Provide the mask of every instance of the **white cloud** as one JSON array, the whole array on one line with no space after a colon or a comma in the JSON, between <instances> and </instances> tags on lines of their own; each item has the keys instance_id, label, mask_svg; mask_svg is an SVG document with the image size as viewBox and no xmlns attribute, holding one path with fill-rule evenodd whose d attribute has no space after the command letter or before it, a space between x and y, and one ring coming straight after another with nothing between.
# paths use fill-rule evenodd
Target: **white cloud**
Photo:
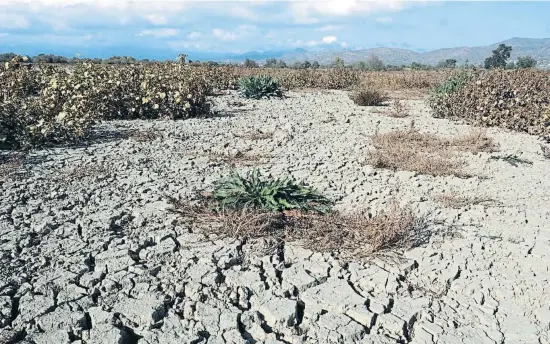
<instances>
[{"instance_id":1,"label":"white cloud","mask_svg":"<svg viewBox=\"0 0 550 344\"><path fill-rule=\"evenodd\" d=\"M318 41L314 40L310 40L305 42L301 40L298 40L290 43L294 46L303 46L314 47L322 45L327 45L332 44L338 41L338 38L335 36L326 36L324 37ZM347 47L347 43L343 42L345 43L341 43L342 46L346 45Z\"/></svg>"},{"instance_id":2,"label":"white cloud","mask_svg":"<svg viewBox=\"0 0 550 344\"><path fill-rule=\"evenodd\" d=\"M319 27L315 30L321 32L335 31L339 31L343 29L344 28L340 25L327 25L325 26Z\"/></svg>"},{"instance_id":3,"label":"white cloud","mask_svg":"<svg viewBox=\"0 0 550 344\"><path fill-rule=\"evenodd\" d=\"M214 37L224 41L233 41L238 39L238 35L234 32L228 31L221 29L213 29L212 34L213 32Z\"/></svg>"},{"instance_id":4,"label":"white cloud","mask_svg":"<svg viewBox=\"0 0 550 344\"><path fill-rule=\"evenodd\" d=\"M192 32L187 35L187 38L192 40L201 38L203 36L201 32L195 31L196 32Z\"/></svg>"},{"instance_id":5,"label":"white cloud","mask_svg":"<svg viewBox=\"0 0 550 344\"><path fill-rule=\"evenodd\" d=\"M384 17L380 17L376 18L376 22L382 23L385 24L393 22L393 18L391 17L386 16Z\"/></svg>"},{"instance_id":6,"label":"white cloud","mask_svg":"<svg viewBox=\"0 0 550 344\"><path fill-rule=\"evenodd\" d=\"M145 16L144 14L145 19L146 19L151 23L155 25L164 25L168 23L168 19L164 16L159 14L146 14Z\"/></svg>"},{"instance_id":7,"label":"white cloud","mask_svg":"<svg viewBox=\"0 0 550 344\"><path fill-rule=\"evenodd\" d=\"M249 35L258 30L257 26L251 25L240 25L235 28L235 30L231 31L226 30L217 28L212 30L213 36L223 41L234 41L239 40Z\"/></svg>"},{"instance_id":8,"label":"white cloud","mask_svg":"<svg viewBox=\"0 0 550 344\"><path fill-rule=\"evenodd\" d=\"M337 41L339 39L335 36L326 36L322 38L322 42L326 44L331 44Z\"/></svg>"},{"instance_id":9,"label":"white cloud","mask_svg":"<svg viewBox=\"0 0 550 344\"><path fill-rule=\"evenodd\" d=\"M341 47L344 48L348 48L349 46L350 45L346 42L344 42L340 43Z\"/></svg>"},{"instance_id":10,"label":"white cloud","mask_svg":"<svg viewBox=\"0 0 550 344\"><path fill-rule=\"evenodd\" d=\"M170 37L175 36L179 33L179 29L164 28L166 29L160 29L144 30L137 34L136 36L144 36L163 37Z\"/></svg>"},{"instance_id":11,"label":"white cloud","mask_svg":"<svg viewBox=\"0 0 550 344\"><path fill-rule=\"evenodd\" d=\"M29 27L30 25L30 21L24 16L15 14L5 13L0 13L0 28L11 29L25 29Z\"/></svg>"}]
</instances>

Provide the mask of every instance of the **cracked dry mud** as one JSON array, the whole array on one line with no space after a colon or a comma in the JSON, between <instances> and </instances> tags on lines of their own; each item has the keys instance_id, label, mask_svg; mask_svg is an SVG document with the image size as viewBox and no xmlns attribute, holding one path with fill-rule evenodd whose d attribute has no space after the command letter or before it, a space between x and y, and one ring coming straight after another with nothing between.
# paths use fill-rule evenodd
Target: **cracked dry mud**
<instances>
[{"instance_id":1,"label":"cracked dry mud","mask_svg":"<svg viewBox=\"0 0 550 344\"><path fill-rule=\"evenodd\" d=\"M35 151L28 156L20 170L0 183L0 343L164 343L550 343L550 315L549 280L550 214L550 162L542 157L536 137L494 129L488 130L504 154L517 154L534 164L514 167L504 161L490 160L490 154L466 155L473 178L420 176L414 173L376 170L364 163L372 133L407 128L412 120L420 131L448 135L468 132L468 126L431 118L422 100L408 100L413 117L398 119L352 104L344 92L293 92L284 100L243 101L244 106L232 106L238 99L234 93L213 99L225 117L179 121L124 121L101 124L102 138L85 147ZM432 235L429 243L405 252L395 252L392 259L377 257L362 261L345 261L292 244L280 245L277 250L264 249L261 242L246 242L190 232L190 224L170 212L167 196L185 197L212 186L213 182L230 171L229 165L211 157L240 153L258 157L255 165L275 176L291 175L314 186L333 199L340 211L379 211L396 199L427 220ZM435 199L443 193L491 198L496 201L459 208L447 208ZM146 130L157 133L142 141L120 134L134 130Z\"/></svg>"}]
</instances>

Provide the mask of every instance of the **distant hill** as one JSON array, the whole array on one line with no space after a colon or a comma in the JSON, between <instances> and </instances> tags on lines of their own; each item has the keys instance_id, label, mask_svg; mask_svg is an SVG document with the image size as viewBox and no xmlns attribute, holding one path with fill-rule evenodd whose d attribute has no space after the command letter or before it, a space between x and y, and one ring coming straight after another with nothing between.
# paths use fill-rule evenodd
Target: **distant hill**
<instances>
[{"instance_id":1,"label":"distant hill","mask_svg":"<svg viewBox=\"0 0 550 344\"><path fill-rule=\"evenodd\" d=\"M282 59L288 63L307 60L312 61L317 61L321 64L328 64L336 57L340 57L348 64L364 60L371 55L376 55L387 64L398 65L409 64L416 62L424 64L433 65L445 59L456 59L459 64L466 62L477 64L482 64L485 58L491 55L492 51L501 43L512 46L511 61L515 61L519 56L529 55L539 61L539 67L550 67L550 38L539 39L521 38L516 37L505 41L485 46L447 48L424 52L418 52L406 49L388 48L375 48L359 50L331 49L316 51L309 51L302 49L286 52L273 54L267 53L248 53L237 56L227 56L224 60L238 61L247 58L260 60L272 57Z\"/></svg>"}]
</instances>

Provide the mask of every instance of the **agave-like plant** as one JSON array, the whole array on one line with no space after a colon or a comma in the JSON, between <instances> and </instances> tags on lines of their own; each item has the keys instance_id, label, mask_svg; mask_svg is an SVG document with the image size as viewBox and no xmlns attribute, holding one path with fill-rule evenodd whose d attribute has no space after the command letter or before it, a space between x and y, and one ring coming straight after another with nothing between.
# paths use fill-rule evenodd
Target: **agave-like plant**
<instances>
[{"instance_id":1,"label":"agave-like plant","mask_svg":"<svg viewBox=\"0 0 550 344\"><path fill-rule=\"evenodd\" d=\"M299 210L302 211L315 211L321 213L330 213L332 202L327 198L319 194L314 190L301 184L297 184L293 179L289 178L270 180L262 179L259 171L255 169L244 177L235 172L228 178L222 180L217 183L211 197L218 202L220 206L233 209L240 209L249 207L271 211Z\"/></svg>"},{"instance_id":2,"label":"agave-like plant","mask_svg":"<svg viewBox=\"0 0 550 344\"><path fill-rule=\"evenodd\" d=\"M257 99L276 97L282 97L283 95L279 82L268 75L254 75L239 79L238 84L238 90L241 95L246 98Z\"/></svg>"}]
</instances>

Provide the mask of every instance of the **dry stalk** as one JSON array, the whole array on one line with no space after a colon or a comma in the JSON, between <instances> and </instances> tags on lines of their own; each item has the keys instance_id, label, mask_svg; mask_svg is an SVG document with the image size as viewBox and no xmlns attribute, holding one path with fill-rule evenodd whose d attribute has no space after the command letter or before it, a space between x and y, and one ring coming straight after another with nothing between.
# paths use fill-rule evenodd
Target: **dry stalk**
<instances>
[{"instance_id":1,"label":"dry stalk","mask_svg":"<svg viewBox=\"0 0 550 344\"><path fill-rule=\"evenodd\" d=\"M409 116L409 108L403 101L396 99L392 102L392 107L390 112L389 113L390 116L396 118L404 118Z\"/></svg>"},{"instance_id":2,"label":"dry stalk","mask_svg":"<svg viewBox=\"0 0 550 344\"><path fill-rule=\"evenodd\" d=\"M453 175L462 176L468 176L462 170L464 163L456 154L463 152L477 153L494 151L495 147L492 139L486 136L485 132L476 130L467 135L449 139L436 136L432 134L420 133L417 129L412 128L407 130L400 130L382 134L378 133L371 137L375 150L370 152L369 161L374 167L398 170L414 171L424 174L439 176Z\"/></svg>"},{"instance_id":3,"label":"dry stalk","mask_svg":"<svg viewBox=\"0 0 550 344\"><path fill-rule=\"evenodd\" d=\"M462 196L451 194L442 194L436 196L435 200L442 204L447 208L460 209L465 207L483 204L487 204L488 205L496 203L492 198L487 197L473 196Z\"/></svg>"},{"instance_id":4,"label":"dry stalk","mask_svg":"<svg viewBox=\"0 0 550 344\"><path fill-rule=\"evenodd\" d=\"M188 201L179 201L172 198L173 211L190 220L194 230L207 234L214 234L222 236L243 239L249 238L254 239L265 238L277 241L296 242L316 251L336 253L343 257L363 258L373 254L395 249L405 249L415 246L427 238L422 234L423 222L415 218L410 210L393 205L386 211L372 218L365 215L347 215L336 213L325 215L291 211L280 213L276 213L247 208L240 210L234 210L220 209L208 201L203 200L194 204Z\"/></svg>"}]
</instances>

